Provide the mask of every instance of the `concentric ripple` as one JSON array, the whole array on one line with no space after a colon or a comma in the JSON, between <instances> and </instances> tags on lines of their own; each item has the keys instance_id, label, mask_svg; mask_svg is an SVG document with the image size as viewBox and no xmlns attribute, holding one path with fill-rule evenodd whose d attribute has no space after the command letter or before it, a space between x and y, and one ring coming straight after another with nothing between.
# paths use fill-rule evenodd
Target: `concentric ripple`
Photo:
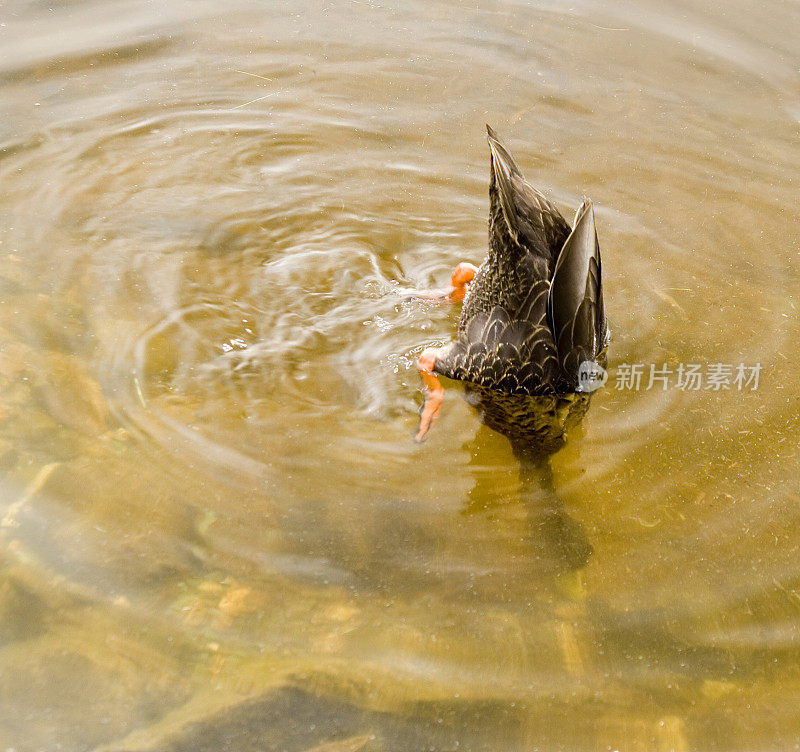
<instances>
[{"instance_id":1,"label":"concentric ripple","mask_svg":"<svg viewBox=\"0 0 800 752\"><path fill-rule=\"evenodd\" d=\"M797 418L798 270L796 6L772 1L760 15L742 0L716 8L686 1L673 11L651 2L503 3L477 8L454 2L267 3L233 0L45 4L14 0L0 19L0 468L0 749L191 749L199 729L262 728L246 709L329 709L334 720L359 718L350 738L372 749L788 749L800 735L796 708L800 423ZM504 137L527 177L571 216L584 194L595 201L610 325L609 381L540 486L522 487L511 449L448 384L442 414L425 445L413 443L420 397L415 362L420 350L452 338L459 311L403 293L444 285L458 261L480 262L485 252L488 166L486 120ZM762 366L759 389L679 389L674 379L681 364ZM333 741L287 723L279 744L288 749L321 749ZM571 535L592 555L580 573L558 570ZM631 364L642 365L642 381L633 388L617 378ZM670 385L648 383L651 367L671 372ZM23 717L27 738L12 735Z\"/></svg>"}]
</instances>

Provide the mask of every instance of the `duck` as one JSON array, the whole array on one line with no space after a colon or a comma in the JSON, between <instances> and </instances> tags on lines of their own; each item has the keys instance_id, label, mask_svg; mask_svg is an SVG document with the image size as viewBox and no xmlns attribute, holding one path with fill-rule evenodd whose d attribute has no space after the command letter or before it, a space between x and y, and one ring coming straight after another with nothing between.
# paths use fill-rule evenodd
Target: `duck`
<instances>
[{"instance_id":1,"label":"duck","mask_svg":"<svg viewBox=\"0 0 800 752\"><path fill-rule=\"evenodd\" d=\"M571 226L553 204L524 178L519 166L490 125L486 125L490 155L488 255L480 266L465 262L455 267L445 299L463 302L456 338L442 347L424 349L417 364L423 383L424 400L416 441L422 442L439 414L444 395L439 375L464 383L468 400L479 409L485 423L509 438L516 455L536 464L563 446L570 431L587 411L591 394L604 374L605 352L610 337L604 309L600 251L592 201L584 197Z\"/></svg>"}]
</instances>

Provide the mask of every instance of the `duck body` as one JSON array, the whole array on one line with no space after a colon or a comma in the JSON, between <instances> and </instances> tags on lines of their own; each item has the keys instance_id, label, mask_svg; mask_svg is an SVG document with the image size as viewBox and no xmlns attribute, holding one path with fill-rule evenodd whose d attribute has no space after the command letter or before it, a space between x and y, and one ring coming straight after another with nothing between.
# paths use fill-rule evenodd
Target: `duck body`
<instances>
[{"instance_id":1,"label":"duck body","mask_svg":"<svg viewBox=\"0 0 800 752\"><path fill-rule=\"evenodd\" d=\"M571 228L555 206L525 180L515 161L491 129L487 126L491 158L490 186L489 253L466 290L456 340L435 351L431 371L466 383L468 397L481 408L486 424L510 438L517 452L547 455L561 447L569 429L578 422L588 408L589 392L580 380L581 364L601 361L608 336L603 303L600 254L591 202L584 199Z\"/></svg>"}]
</instances>

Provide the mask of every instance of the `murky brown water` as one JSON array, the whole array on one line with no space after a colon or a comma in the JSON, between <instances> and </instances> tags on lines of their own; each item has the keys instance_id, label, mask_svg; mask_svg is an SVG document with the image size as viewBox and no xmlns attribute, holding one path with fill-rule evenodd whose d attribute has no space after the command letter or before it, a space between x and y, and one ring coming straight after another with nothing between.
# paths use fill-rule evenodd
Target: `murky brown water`
<instances>
[{"instance_id":1,"label":"murky brown water","mask_svg":"<svg viewBox=\"0 0 800 752\"><path fill-rule=\"evenodd\" d=\"M656 2L499 3L483 8L451 2L38 2L13 0L0 7L0 543L0 749L37 750L360 750L743 750L796 748L800 741L800 500L797 399L800 112L800 4L770 0L754 15L752 3ZM553 458L553 483L570 521L595 549L584 571L572 571L538 514L536 489L520 495L517 465L504 438L488 430L451 384L442 417L424 446L412 443L420 396L414 361L422 348L453 336L458 311L397 296L399 287L441 286L458 260L481 261L485 247L488 171L487 120L506 138L528 177L571 213L584 193L595 199L611 327L610 380L566 449ZM673 387L679 364L762 366L758 389L684 390ZM618 389L625 363L646 365L641 389ZM647 388L650 363L673 370L670 388Z\"/></svg>"}]
</instances>

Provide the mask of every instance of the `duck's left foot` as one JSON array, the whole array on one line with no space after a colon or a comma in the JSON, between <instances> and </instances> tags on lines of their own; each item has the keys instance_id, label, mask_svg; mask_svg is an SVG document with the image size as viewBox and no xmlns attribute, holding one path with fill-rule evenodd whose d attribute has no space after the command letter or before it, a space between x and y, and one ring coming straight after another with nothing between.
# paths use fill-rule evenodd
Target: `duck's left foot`
<instances>
[{"instance_id":1,"label":"duck's left foot","mask_svg":"<svg viewBox=\"0 0 800 752\"><path fill-rule=\"evenodd\" d=\"M448 299L454 302L462 301L466 293L468 285L473 280L479 268L469 262L461 262L454 270L451 276L451 286L447 295Z\"/></svg>"},{"instance_id":2,"label":"duck's left foot","mask_svg":"<svg viewBox=\"0 0 800 752\"><path fill-rule=\"evenodd\" d=\"M426 348L418 360L418 367L424 386L424 395L425 399L421 413L418 431L414 440L419 443L423 441L433 423L438 416L444 396L444 390L433 370L437 353L437 348Z\"/></svg>"},{"instance_id":3,"label":"duck's left foot","mask_svg":"<svg viewBox=\"0 0 800 752\"><path fill-rule=\"evenodd\" d=\"M467 288L477 272L478 268L473 264L466 262L462 262L456 266L451 276L450 285L446 290L419 291L413 289L402 294L405 298L419 299L436 300L444 302L458 302L462 301L466 293Z\"/></svg>"}]
</instances>

